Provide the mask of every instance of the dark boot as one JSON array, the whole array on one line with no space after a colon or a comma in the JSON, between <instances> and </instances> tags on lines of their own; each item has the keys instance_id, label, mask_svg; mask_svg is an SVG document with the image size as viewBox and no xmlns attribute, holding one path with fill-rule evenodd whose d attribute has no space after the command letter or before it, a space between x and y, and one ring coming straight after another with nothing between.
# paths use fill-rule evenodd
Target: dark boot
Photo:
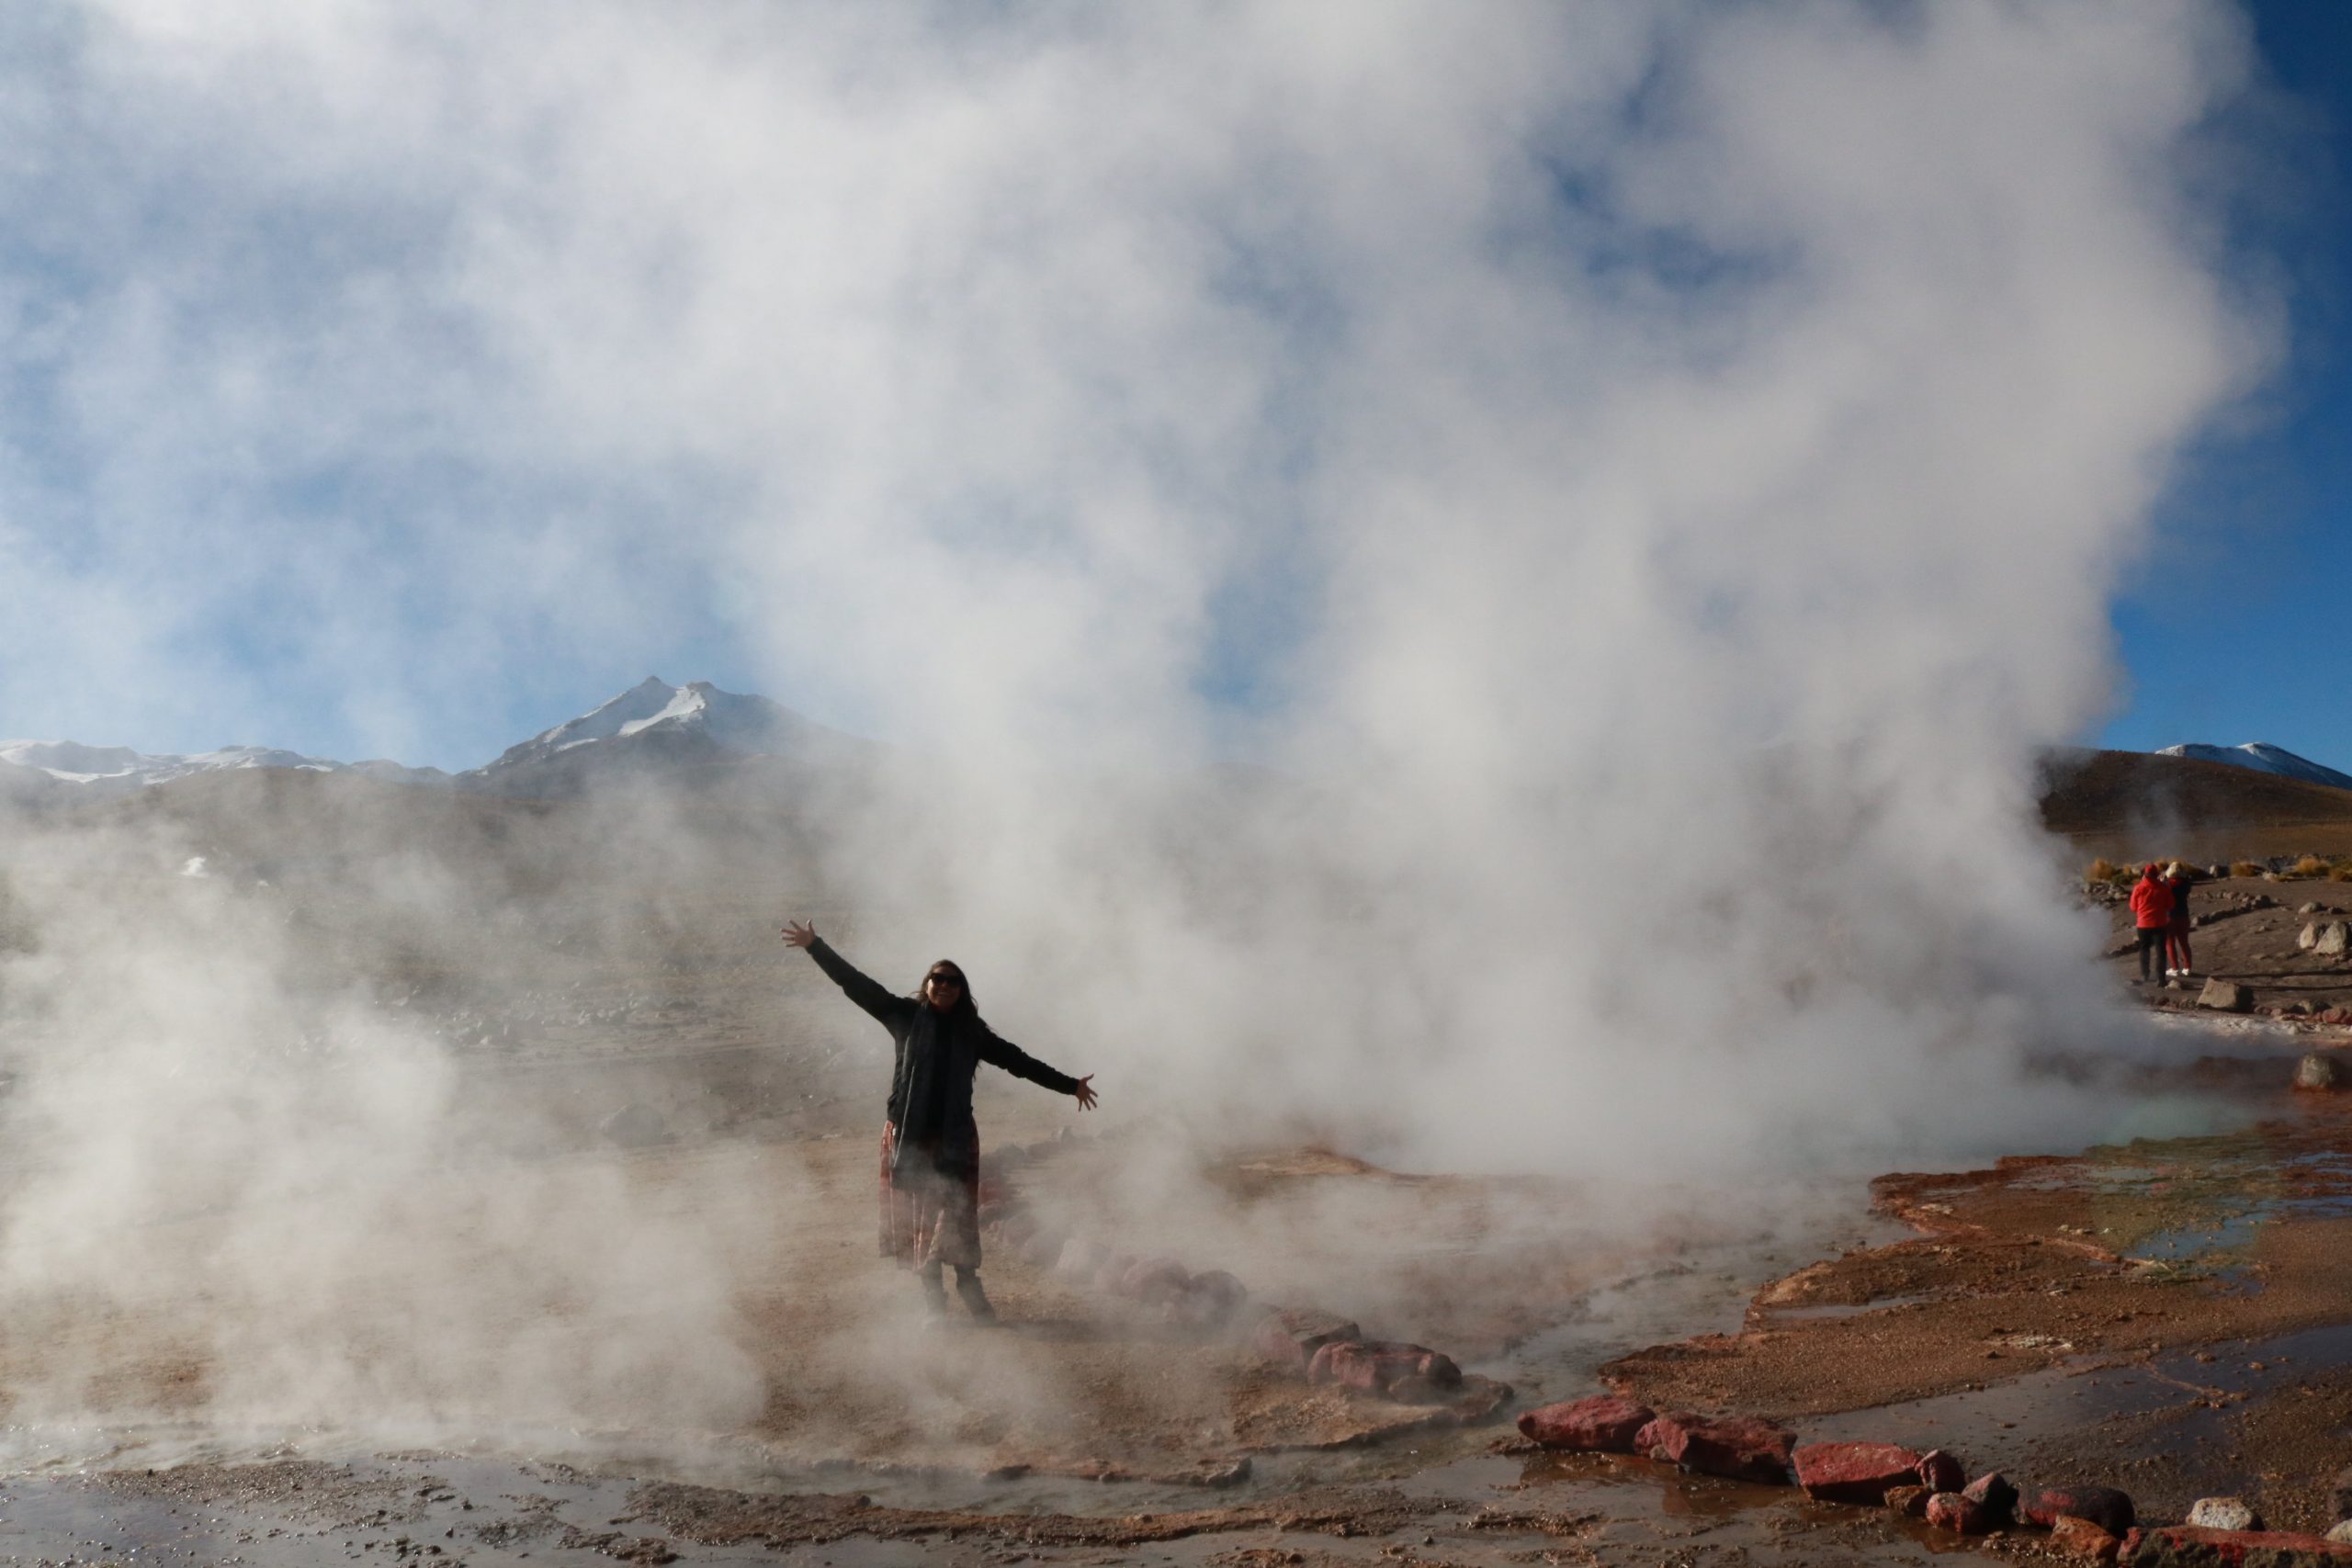
<instances>
[{"instance_id":1,"label":"dark boot","mask_svg":"<svg viewBox=\"0 0 2352 1568\"><path fill-rule=\"evenodd\" d=\"M967 1269L958 1268L956 1284L957 1292L975 1320L981 1323L993 1323L996 1319L996 1314L986 1294L976 1269Z\"/></svg>"}]
</instances>

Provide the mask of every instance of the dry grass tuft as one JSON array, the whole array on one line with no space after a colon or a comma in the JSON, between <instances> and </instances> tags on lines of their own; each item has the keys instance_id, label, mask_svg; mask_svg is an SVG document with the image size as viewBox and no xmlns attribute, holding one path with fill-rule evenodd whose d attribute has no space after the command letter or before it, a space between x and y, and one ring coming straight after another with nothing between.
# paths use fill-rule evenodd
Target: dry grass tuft
<instances>
[{"instance_id":1,"label":"dry grass tuft","mask_svg":"<svg viewBox=\"0 0 2352 1568\"><path fill-rule=\"evenodd\" d=\"M2299 877L2312 878L2329 874L2331 868L2329 862L2315 855L2305 854L2297 861L2290 870L2289 874Z\"/></svg>"},{"instance_id":2,"label":"dry grass tuft","mask_svg":"<svg viewBox=\"0 0 2352 1568\"><path fill-rule=\"evenodd\" d=\"M2094 884L2108 883L2112 884L2127 879L2130 874L2127 868L2118 866L2104 857L2099 857L2091 862L2084 873L2085 882Z\"/></svg>"},{"instance_id":3,"label":"dry grass tuft","mask_svg":"<svg viewBox=\"0 0 2352 1568\"><path fill-rule=\"evenodd\" d=\"M2352 858L2347 858L2335 863L2328 874L2328 878L2331 882L2343 883L2352 883Z\"/></svg>"},{"instance_id":4,"label":"dry grass tuft","mask_svg":"<svg viewBox=\"0 0 2352 1568\"><path fill-rule=\"evenodd\" d=\"M2233 863L2230 867L2230 875L2234 878L2249 878L2259 877L2265 869L2255 862L2241 860Z\"/></svg>"}]
</instances>

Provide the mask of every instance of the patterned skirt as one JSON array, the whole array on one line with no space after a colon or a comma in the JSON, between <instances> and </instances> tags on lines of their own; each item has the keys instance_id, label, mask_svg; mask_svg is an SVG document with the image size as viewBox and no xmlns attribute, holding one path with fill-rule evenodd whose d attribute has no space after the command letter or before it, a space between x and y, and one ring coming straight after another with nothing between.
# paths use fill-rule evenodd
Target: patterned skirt
<instances>
[{"instance_id":1,"label":"patterned skirt","mask_svg":"<svg viewBox=\"0 0 2352 1568\"><path fill-rule=\"evenodd\" d=\"M976 1270L980 1266L978 1151L953 1169L943 1169L933 1152L911 1146L903 1160L897 1157L897 1129L886 1120L881 1143L879 1182L881 1254L917 1269L936 1262Z\"/></svg>"}]
</instances>

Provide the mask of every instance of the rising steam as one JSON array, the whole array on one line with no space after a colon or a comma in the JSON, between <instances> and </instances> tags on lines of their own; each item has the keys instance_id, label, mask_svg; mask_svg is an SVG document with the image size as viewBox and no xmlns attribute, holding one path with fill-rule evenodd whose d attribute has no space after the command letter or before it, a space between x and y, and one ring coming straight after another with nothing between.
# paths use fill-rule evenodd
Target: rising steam
<instances>
[{"instance_id":1,"label":"rising steam","mask_svg":"<svg viewBox=\"0 0 2352 1568\"><path fill-rule=\"evenodd\" d=\"M2078 1124L2075 1104L2019 1128L2017 1070L2026 1052L2089 1031L2086 927L2064 908L2032 818L2035 756L2098 715L2109 688L2104 600L2183 446L2263 368L2261 317L2228 285L2210 124L2247 85L2246 27L2222 5L1364 6L889 7L352 4L85 6L28 28L0 189L44 226L0 257L19 400L0 419L0 691L14 728L190 750L238 739L465 766L526 728L477 694L504 684L541 724L693 649L728 655L792 706L898 744L904 766L813 829L832 907L868 910L853 957L893 982L944 952L969 968L1001 1028L1124 1107L1313 1124L1401 1161L1595 1173L1657 1160L1674 1176L1941 1156ZM290 1007L278 935L189 879L125 920L121 876L51 861L18 878L42 942L7 964L21 1101L43 1129L41 1166L7 1192L0 1279L109 1294L198 1288L270 1333L376 1266L345 1244L440 1224L423 1190L512 1239L513 1280L411 1284L379 1341L452 1348L381 1379L438 1396L495 1380L463 1332L543 1297L582 1301L626 1365L573 1380L561 1345L498 1372L520 1388L662 1385L697 1420L740 1415L723 1345L746 1219L643 1225L621 1185L594 1220L631 1261L582 1275L552 1198L453 1178L448 1066L362 991L300 1005L337 1049L288 1077L248 1052ZM249 1224L159 1264L136 1239L159 1211L270 1201L326 1191L353 1230L256 1256ZM326 1332L295 1342L336 1404L385 1364ZM140 865L178 864L199 845L140 846Z\"/></svg>"}]
</instances>

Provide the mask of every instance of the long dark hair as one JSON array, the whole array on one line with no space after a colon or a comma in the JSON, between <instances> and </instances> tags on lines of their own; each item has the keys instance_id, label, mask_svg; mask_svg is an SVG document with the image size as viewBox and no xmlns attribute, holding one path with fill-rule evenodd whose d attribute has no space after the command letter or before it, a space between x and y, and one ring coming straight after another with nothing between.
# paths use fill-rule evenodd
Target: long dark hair
<instances>
[{"instance_id":1,"label":"long dark hair","mask_svg":"<svg viewBox=\"0 0 2352 1568\"><path fill-rule=\"evenodd\" d=\"M916 999L929 1007L928 983L933 976L951 977L959 983L960 993L955 1007L948 1010L952 1018L978 1020L977 1009L968 980L959 965L951 960L943 959L927 967L914 992Z\"/></svg>"}]
</instances>

